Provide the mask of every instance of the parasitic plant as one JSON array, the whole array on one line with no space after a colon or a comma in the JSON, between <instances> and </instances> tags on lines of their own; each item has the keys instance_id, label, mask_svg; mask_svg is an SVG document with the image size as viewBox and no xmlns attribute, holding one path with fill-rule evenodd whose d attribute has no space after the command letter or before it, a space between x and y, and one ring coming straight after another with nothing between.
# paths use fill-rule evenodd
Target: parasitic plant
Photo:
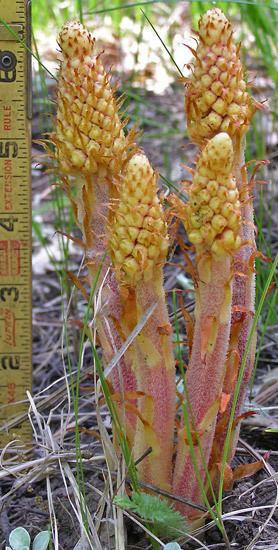
<instances>
[{"instance_id":1,"label":"parasitic plant","mask_svg":"<svg viewBox=\"0 0 278 550\"><path fill-rule=\"evenodd\" d=\"M212 448L225 371L224 367L229 344L232 300L232 255L241 245L239 234L241 219L239 196L235 180L232 176L232 169L234 157L232 141L228 134L221 132L210 140L201 152L191 184L188 190L189 201L186 206L176 203L182 210L178 215L184 218L184 224L190 241L195 245L197 278L194 334L190 360L186 378L186 390L192 438L195 444L197 465L202 474L203 482L205 475L202 460L208 463ZM173 492L196 502L200 502L200 494L185 428L180 430L173 484ZM203 453L201 457L197 442L201 446Z\"/></svg>"},{"instance_id":2,"label":"parasitic plant","mask_svg":"<svg viewBox=\"0 0 278 550\"><path fill-rule=\"evenodd\" d=\"M133 156L126 166L121 185L119 198L114 209L114 214L110 229L111 233L110 245L111 257L121 289L123 301L126 305L126 314L122 319L122 323L129 323L130 331L138 323L151 304L156 304L156 309L137 337L134 344L136 387L142 395L138 402L139 411L134 440L134 455L137 460L151 447L151 454L143 460L139 467L141 479L166 490L171 489L173 442L175 414L175 368L171 337L172 333L165 302L162 270L168 250L168 242L167 229L162 208L157 195L157 177L148 160L144 154L140 153Z\"/></svg>"},{"instance_id":3,"label":"parasitic plant","mask_svg":"<svg viewBox=\"0 0 278 550\"><path fill-rule=\"evenodd\" d=\"M135 142L136 131L132 129L126 136L123 131L127 121L121 119L119 112L120 102L115 99L115 90L111 87L109 74L105 71L99 55L95 55L94 40L90 33L79 22L71 22L64 25L59 35L58 41L61 48L63 57L58 82L56 128L51 138L55 146L55 157L65 190L71 200L77 223L82 232L90 286L94 284L101 262L102 268L98 278L97 289L101 288L102 304L96 318L98 336L106 363L110 361L124 342L125 335L119 334L116 324L122 315L122 306L115 274L109 269L110 259L107 254L108 224L111 200L117 196L122 169L137 148ZM127 354L113 370L111 378L113 391L125 394L135 390L135 379ZM133 423L130 415L127 421ZM133 428L128 431L131 437Z\"/></svg>"},{"instance_id":4,"label":"parasitic plant","mask_svg":"<svg viewBox=\"0 0 278 550\"><path fill-rule=\"evenodd\" d=\"M196 275L194 279L196 296L195 321L189 364L185 379L190 434L183 424L179 427L176 458L174 464L175 385L175 365L171 332L163 287L163 269L169 246L165 217L157 192L157 176L144 153L136 145L136 129L125 133L126 120L122 120L119 110L122 99L117 101L108 75L95 51L94 41L90 33L79 23L67 23L58 37L63 57L58 83L56 130L50 137L55 146L55 157L64 187L72 202L78 226L82 231L89 282L91 286L103 261L97 288L101 292L102 304L96 316L97 331L105 362L109 363L138 325L140 330L122 355L110 376L112 391L134 458L139 461L138 469L141 480L199 504L202 499L200 479L207 491L207 470L212 477L212 485L216 488L219 465L223 459L223 450L238 371L244 354L254 312L254 275L253 262L256 252L252 199L244 158L245 135L258 105L249 95L240 56L240 47L234 44L231 25L221 10L214 8L204 14L199 21L198 44L190 78L186 79L186 110L189 136L199 149L192 182L187 185L188 202L184 204L175 195L169 199L178 218L182 220L189 240L196 252ZM244 371L244 381L235 414L240 415L247 385L253 367L255 338ZM224 458L230 461L236 447L238 424L236 420L228 455ZM181 503L178 508L186 515L193 517L192 508ZM151 305L154 310L140 327L141 320ZM191 454L193 442L195 456L193 461Z\"/></svg>"},{"instance_id":5,"label":"parasitic plant","mask_svg":"<svg viewBox=\"0 0 278 550\"><path fill-rule=\"evenodd\" d=\"M248 183L247 172L244 158L245 138L253 115L257 108L263 108L248 93L243 67L240 60L240 44L234 44L231 24L220 9L214 8L205 13L199 20L199 43L196 50L192 76L185 82L187 87L185 105L188 124L188 133L192 140L202 148L206 141L222 131L228 132L233 144L234 156L232 172L236 181L241 207L241 221L240 231L241 245L234 255L233 262L233 293L230 342L227 358L226 373L222 391L222 402L219 412L214 444L210 464L211 470L215 470L215 464L221 462L230 409L238 373L244 353L254 314L255 277L254 272L254 258L256 254L255 229L253 218L252 187ZM254 335L253 341L244 374L243 382L236 409L236 416L241 412L248 383L254 362L256 335ZM235 451L238 432L238 427L232 438L228 460L230 461Z\"/></svg>"}]
</instances>

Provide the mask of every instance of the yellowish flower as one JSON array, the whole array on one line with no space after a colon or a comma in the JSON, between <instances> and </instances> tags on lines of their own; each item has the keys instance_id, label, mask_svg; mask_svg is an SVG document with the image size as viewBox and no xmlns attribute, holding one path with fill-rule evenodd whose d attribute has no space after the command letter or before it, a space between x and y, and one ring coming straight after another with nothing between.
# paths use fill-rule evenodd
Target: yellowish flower
<instances>
[{"instance_id":1,"label":"yellowish flower","mask_svg":"<svg viewBox=\"0 0 278 550\"><path fill-rule=\"evenodd\" d=\"M200 154L192 184L189 189L189 200L186 211L185 224L189 240L196 246L198 253L204 250L211 251L216 255L224 255L239 248L241 243L239 232L241 220L239 195L235 180L232 176L233 154L233 147L231 139L226 133L220 133L210 140Z\"/></svg>"},{"instance_id":2,"label":"yellowish flower","mask_svg":"<svg viewBox=\"0 0 278 550\"><path fill-rule=\"evenodd\" d=\"M59 42L63 56L58 84L57 99L57 113L56 132L51 136L56 146L56 155L61 172L72 174L76 171L85 175L95 174L99 176L113 175L114 178L121 170L134 144L135 131L131 131L126 138L123 129L126 122L121 120L119 114L119 105L114 96L114 91L110 84L110 79L103 66L100 57L94 53L94 40L90 32L77 22L68 22L62 29L59 36Z\"/></svg>"},{"instance_id":3,"label":"yellowish flower","mask_svg":"<svg viewBox=\"0 0 278 550\"><path fill-rule=\"evenodd\" d=\"M247 85L239 54L240 46L234 44L231 24L220 9L214 8L204 14L199 20L199 43L196 50L194 65L191 77L187 79L187 88L185 105L187 117L188 133L193 142L202 144L205 139L209 139L219 132L227 132L232 138L238 132L240 136L247 131L253 114L256 108L247 91Z\"/></svg>"},{"instance_id":4,"label":"yellowish flower","mask_svg":"<svg viewBox=\"0 0 278 550\"><path fill-rule=\"evenodd\" d=\"M119 190L120 195L113 212L113 219L111 226L110 252L119 282L125 285L134 286L141 280L150 280L157 265L164 261L167 254L168 246L167 228L162 209L157 193L156 181L157 177L146 156L140 153L133 156L127 165Z\"/></svg>"}]
</instances>

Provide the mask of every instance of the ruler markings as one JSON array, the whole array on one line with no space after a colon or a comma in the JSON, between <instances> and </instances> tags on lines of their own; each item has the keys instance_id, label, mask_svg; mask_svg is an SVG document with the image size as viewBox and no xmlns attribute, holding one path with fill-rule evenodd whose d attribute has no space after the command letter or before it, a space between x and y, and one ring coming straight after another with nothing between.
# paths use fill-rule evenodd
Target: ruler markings
<instances>
[{"instance_id":1,"label":"ruler markings","mask_svg":"<svg viewBox=\"0 0 278 550\"><path fill-rule=\"evenodd\" d=\"M27 53L23 45L14 41L0 42L0 50L7 50L16 63L10 71L2 70L6 76L5 80L0 81L0 142L2 157L0 161L0 202L1 206L0 237L0 368L1 375L0 402L4 404L5 412L0 417L4 422L14 414L26 411L26 404L16 402L26 399L26 390L31 388L31 366L32 362L31 351L31 297L30 276L31 258L30 179L30 150L29 131L26 110L27 103L26 90L29 83L26 82ZM1 0L1 6L7 22L20 23L23 28L23 39L26 40L26 0ZM30 438L30 425L23 422L11 429L11 436L23 437L27 442ZM4 426L0 426L0 441L0 447L10 441Z\"/></svg>"},{"instance_id":2,"label":"ruler markings","mask_svg":"<svg viewBox=\"0 0 278 550\"><path fill-rule=\"evenodd\" d=\"M13 215L22 214L22 211L13 211L10 213L9 211L9 213L5 211L4 212L0 212L0 215L4 214L8 216L12 215L11 214ZM24 216L29 216L26 214L24 214Z\"/></svg>"},{"instance_id":3,"label":"ruler markings","mask_svg":"<svg viewBox=\"0 0 278 550\"><path fill-rule=\"evenodd\" d=\"M15 282L17 283L13 283L14 288L16 286L21 286L25 287L26 285L26 283L25 283ZM0 283L0 290L1 288L1 287L5 287L6 289L6 284Z\"/></svg>"}]
</instances>

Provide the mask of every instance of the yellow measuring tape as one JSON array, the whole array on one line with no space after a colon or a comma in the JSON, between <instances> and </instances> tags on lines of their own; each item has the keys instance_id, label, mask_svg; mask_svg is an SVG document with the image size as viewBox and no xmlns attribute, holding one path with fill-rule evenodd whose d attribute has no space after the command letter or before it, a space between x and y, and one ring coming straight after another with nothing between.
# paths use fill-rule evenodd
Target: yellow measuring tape
<instances>
[{"instance_id":1,"label":"yellow measuring tape","mask_svg":"<svg viewBox=\"0 0 278 550\"><path fill-rule=\"evenodd\" d=\"M30 28L29 3L24 0L0 0L0 17L8 25L9 29L0 20L0 447L16 437L26 441L30 439L30 427L27 421L13 427L7 432L6 426L10 419L26 411L26 390L30 390L32 377L31 334L31 188L30 161L30 124L31 112L30 99L31 95L30 58L24 44L29 44ZM17 35L24 43L17 41Z\"/></svg>"}]
</instances>

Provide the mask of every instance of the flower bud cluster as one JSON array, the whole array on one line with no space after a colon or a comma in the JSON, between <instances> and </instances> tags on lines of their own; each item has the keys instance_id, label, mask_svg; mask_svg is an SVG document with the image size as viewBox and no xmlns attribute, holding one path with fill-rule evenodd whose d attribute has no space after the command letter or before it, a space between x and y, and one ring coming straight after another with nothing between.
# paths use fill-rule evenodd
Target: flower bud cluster
<instances>
[{"instance_id":1,"label":"flower bud cluster","mask_svg":"<svg viewBox=\"0 0 278 550\"><path fill-rule=\"evenodd\" d=\"M210 139L218 132L227 132L232 138L237 132L241 135L247 131L252 116L255 110L252 100L248 93L242 65L239 56L239 48L233 42L232 29L230 23L220 9L214 8L205 13L199 21L199 43L196 50L192 75L187 81L186 108L189 137L197 144L202 144L205 139Z\"/></svg>"},{"instance_id":2,"label":"flower bud cluster","mask_svg":"<svg viewBox=\"0 0 278 550\"><path fill-rule=\"evenodd\" d=\"M133 287L141 280L146 281L152 279L155 270L166 258L168 247L167 227L165 222L162 208L157 194L156 175L147 158L144 154L138 153L133 156L127 164L119 190L119 198L114 209L110 230L111 234L110 245L110 253L117 277L120 284Z\"/></svg>"},{"instance_id":3,"label":"flower bud cluster","mask_svg":"<svg viewBox=\"0 0 278 550\"><path fill-rule=\"evenodd\" d=\"M200 154L193 180L188 193L189 197L187 208L185 225L189 239L196 247L198 252L210 251L217 256L221 256L230 253L239 248L241 240L238 234L240 227L241 219L239 195L235 180L232 176L233 154L233 147L231 139L226 133L220 133L210 140Z\"/></svg>"},{"instance_id":4,"label":"flower bud cluster","mask_svg":"<svg viewBox=\"0 0 278 550\"><path fill-rule=\"evenodd\" d=\"M126 152L128 144L123 131L124 124L120 119L118 112L119 108L100 58L93 53L94 47L94 40L89 32L80 23L71 22L64 25L59 36L59 42L64 58L61 68L58 85L57 100L57 114L56 133L51 136L56 146L56 152L59 168L66 173L77 171L86 174L96 174L105 176L108 172L115 175L119 173L126 158Z\"/></svg>"}]
</instances>

